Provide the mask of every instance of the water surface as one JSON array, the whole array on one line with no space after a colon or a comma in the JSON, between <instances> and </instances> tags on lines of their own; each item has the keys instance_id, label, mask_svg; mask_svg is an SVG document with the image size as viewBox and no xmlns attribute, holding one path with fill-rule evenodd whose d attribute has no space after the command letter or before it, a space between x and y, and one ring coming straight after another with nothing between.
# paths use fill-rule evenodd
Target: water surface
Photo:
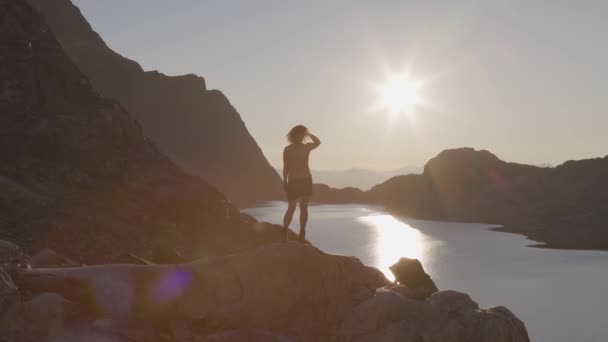
<instances>
[{"instance_id":1,"label":"water surface","mask_svg":"<svg viewBox=\"0 0 608 342\"><path fill-rule=\"evenodd\" d=\"M425 221L393 216L374 206L352 205L321 205L310 207L310 217L306 237L317 246L330 253L356 256L366 264L377 267L392 279L388 267L403 256L419 258L440 289L453 289L467 293L483 307L502 305L506 306L525 322L532 341L563 342L592 342L608 341L608 252L590 251L553 250L526 247L535 243L520 235L489 231L490 225ZM260 220L281 224L286 204L282 202L272 202L267 206L244 210ZM297 211L291 229L298 230Z\"/></svg>"}]
</instances>

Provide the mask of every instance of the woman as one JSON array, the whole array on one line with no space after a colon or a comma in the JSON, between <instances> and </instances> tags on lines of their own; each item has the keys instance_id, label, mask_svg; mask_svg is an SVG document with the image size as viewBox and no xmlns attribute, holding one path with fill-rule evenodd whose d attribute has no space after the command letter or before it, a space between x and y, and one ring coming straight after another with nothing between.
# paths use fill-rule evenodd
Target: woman
<instances>
[{"instance_id":1,"label":"woman","mask_svg":"<svg viewBox=\"0 0 608 342\"><path fill-rule=\"evenodd\" d=\"M292 220L298 201L300 205L300 223L299 242L305 242L305 230L308 218L308 204L309 198L312 194L312 178L309 167L309 155L311 151L317 148L321 143L319 139L309 132L308 128L302 125L299 125L292 128L287 135L287 139L290 144L284 149L283 158L284 162L283 171L284 188L287 194L288 200L288 207L284 217L285 241L288 239L288 228ZM313 141L305 144L304 141L308 137Z\"/></svg>"}]
</instances>

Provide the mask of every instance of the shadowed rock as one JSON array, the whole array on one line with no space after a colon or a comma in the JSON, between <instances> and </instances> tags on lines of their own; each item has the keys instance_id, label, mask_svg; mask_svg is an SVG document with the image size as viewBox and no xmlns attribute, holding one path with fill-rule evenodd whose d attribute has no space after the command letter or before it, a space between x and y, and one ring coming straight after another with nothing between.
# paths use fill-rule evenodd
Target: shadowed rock
<instances>
[{"instance_id":1,"label":"shadowed rock","mask_svg":"<svg viewBox=\"0 0 608 342\"><path fill-rule=\"evenodd\" d=\"M24 1L0 0L0 166L0 238L19 243L27 252L49 247L82 264L124 261L128 252L152 259L155 248L174 249L191 260L196 257L230 253L246 249L281 237L282 229L266 224L258 224L241 215L220 192L200 178L188 175L174 164L145 137L139 124L119 103L99 96L84 76L66 55L42 17Z\"/></svg>"},{"instance_id":2,"label":"shadowed rock","mask_svg":"<svg viewBox=\"0 0 608 342\"><path fill-rule=\"evenodd\" d=\"M94 89L106 97L118 100L142 125L145 135L157 144L164 153L189 172L202 177L221 190L230 200L241 203L283 198L282 180L266 159L262 151L248 131L239 114L222 92L206 89L205 80L195 75L168 76L156 71L144 71L138 63L128 59L113 51L91 27L77 7L68 0L27 0L41 12L59 41L71 59L91 82Z\"/></svg>"},{"instance_id":3,"label":"shadowed rock","mask_svg":"<svg viewBox=\"0 0 608 342\"><path fill-rule=\"evenodd\" d=\"M389 268L394 275L397 282L408 287L411 293L410 296L418 298L425 298L438 291L438 289L432 279L424 270L419 260L407 258L401 258L398 262L391 266Z\"/></svg>"},{"instance_id":4,"label":"shadowed rock","mask_svg":"<svg viewBox=\"0 0 608 342\"><path fill-rule=\"evenodd\" d=\"M0 267L0 340L11 342L15 341L20 336L24 329L23 318L23 311L21 305L21 297L17 287L13 282L10 276Z\"/></svg>"},{"instance_id":5,"label":"shadowed rock","mask_svg":"<svg viewBox=\"0 0 608 342\"><path fill-rule=\"evenodd\" d=\"M17 282L22 290L36 292L54 291L80 305L96 319L115 323L105 324L107 330L117 332L117 322L135 322L144 327L154 326L158 334L165 330L184 338L207 337L212 341L231 341L240 336L251 336L261 341L299 340L304 341L475 341L524 342L528 341L524 325L505 308L482 310L466 295L449 291L436 293L428 301L409 298L396 291L378 270L364 266L358 259L327 254L313 247L294 243L268 245L243 254L211 258L181 265L113 265L68 269L22 270ZM145 328L139 334L155 334Z\"/></svg>"},{"instance_id":6,"label":"shadowed rock","mask_svg":"<svg viewBox=\"0 0 608 342\"><path fill-rule=\"evenodd\" d=\"M351 341L379 341L438 342L452 341L467 342L530 342L524 324L504 307L497 307L485 310L480 310L475 302L471 301L467 295L452 291L445 291L434 294L429 301L419 301L410 299L388 289L379 289L375 295L355 308L353 312L342 324L337 334L342 340Z\"/></svg>"}]
</instances>

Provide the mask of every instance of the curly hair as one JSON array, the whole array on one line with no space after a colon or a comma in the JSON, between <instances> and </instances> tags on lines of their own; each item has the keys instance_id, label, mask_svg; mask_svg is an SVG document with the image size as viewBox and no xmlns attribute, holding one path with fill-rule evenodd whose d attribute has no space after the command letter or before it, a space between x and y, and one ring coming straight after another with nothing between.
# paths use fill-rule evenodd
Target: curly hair
<instances>
[{"instance_id":1,"label":"curly hair","mask_svg":"<svg viewBox=\"0 0 608 342\"><path fill-rule=\"evenodd\" d=\"M307 127L303 125L298 125L294 127L293 127L286 136L288 141L292 144L297 143L302 143L304 139L309 133L309 131Z\"/></svg>"}]
</instances>

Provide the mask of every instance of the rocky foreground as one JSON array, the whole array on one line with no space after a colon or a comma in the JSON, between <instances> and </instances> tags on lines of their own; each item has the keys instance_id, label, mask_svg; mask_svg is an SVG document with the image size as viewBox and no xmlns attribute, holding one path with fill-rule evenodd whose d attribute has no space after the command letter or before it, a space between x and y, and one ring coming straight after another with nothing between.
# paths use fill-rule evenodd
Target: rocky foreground
<instances>
[{"instance_id":1,"label":"rocky foreground","mask_svg":"<svg viewBox=\"0 0 608 342\"><path fill-rule=\"evenodd\" d=\"M392 284L378 270L364 265L356 258L326 254L315 247L293 243L268 245L246 253L203 259L188 263L172 265L135 265L121 264L65 268L39 268L23 267L29 260L15 244L0 242L0 260L7 271L0 270L0 336L2 341L147 341L410 341L414 342L447 341L481 341L504 342L529 341L524 324L504 307L481 309L468 295L452 291L434 292L429 278L424 272L416 274L411 270L422 269L416 261L402 260L401 271L408 269L410 273L398 273L399 280L411 286Z\"/></svg>"}]
</instances>

